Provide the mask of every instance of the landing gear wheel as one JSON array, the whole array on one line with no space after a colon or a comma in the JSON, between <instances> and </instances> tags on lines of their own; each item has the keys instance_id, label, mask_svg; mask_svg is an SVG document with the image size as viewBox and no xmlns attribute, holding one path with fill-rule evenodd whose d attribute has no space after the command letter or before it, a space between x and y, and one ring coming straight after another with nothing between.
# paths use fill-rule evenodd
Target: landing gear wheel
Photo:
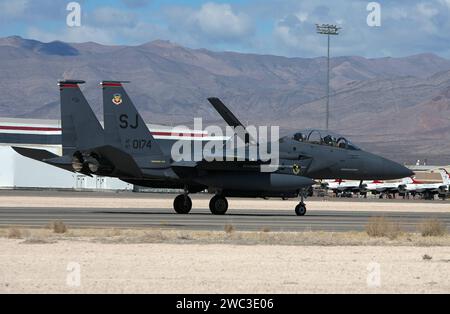
<instances>
[{"instance_id":1,"label":"landing gear wheel","mask_svg":"<svg viewBox=\"0 0 450 314\"><path fill-rule=\"evenodd\" d=\"M190 197L186 195L178 195L174 200L173 206L176 213L181 214L187 214L191 211L192 207L192 201Z\"/></svg>"},{"instance_id":2,"label":"landing gear wheel","mask_svg":"<svg viewBox=\"0 0 450 314\"><path fill-rule=\"evenodd\" d=\"M295 208L295 212L297 216L303 216L306 214L307 208L306 210L306 205L304 204L298 204Z\"/></svg>"},{"instance_id":3,"label":"landing gear wheel","mask_svg":"<svg viewBox=\"0 0 450 314\"><path fill-rule=\"evenodd\" d=\"M227 212L228 208L228 202L226 198L222 196L218 195L216 195L210 200L209 207L212 214L217 215L223 215Z\"/></svg>"}]
</instances>

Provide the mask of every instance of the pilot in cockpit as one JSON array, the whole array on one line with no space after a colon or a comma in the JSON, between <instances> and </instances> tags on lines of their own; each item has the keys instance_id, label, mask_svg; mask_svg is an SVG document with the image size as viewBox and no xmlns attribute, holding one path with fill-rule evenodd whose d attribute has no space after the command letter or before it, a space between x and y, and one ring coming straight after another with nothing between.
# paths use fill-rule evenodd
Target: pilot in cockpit
<instances>
[{"instance_id":1,"label":"pilot in cockpit","mask_svg":"<svg viewBox=\"0 0 450 314\"><path fill-rule=\"evenodd\" d=\"M294 136L294 140L301 142L303 142L307 140L306 135L305 135L302 133L296 133Z\"/></svg>"},{"instance_id":2,"label":"pilot in cockpit","mask_svg":"<svg viewBox=\"0 0 450 314\"><path fill-rule=\"evenodd\" d=\"M336 138L330 135L328 135L324 137L323 140L324 143L331 146L336 146L336 142L337 142Z\"/></svg>"}]
</instances>

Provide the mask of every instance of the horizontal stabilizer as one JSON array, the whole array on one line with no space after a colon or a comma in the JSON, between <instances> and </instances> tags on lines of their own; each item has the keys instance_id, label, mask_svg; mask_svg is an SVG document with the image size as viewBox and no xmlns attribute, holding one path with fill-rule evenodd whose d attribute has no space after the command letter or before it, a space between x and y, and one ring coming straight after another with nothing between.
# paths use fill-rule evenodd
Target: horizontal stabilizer
<instances>
[{"instance_id":1,"label":"horizontal stabilizer","mask_svg":"<svg viewBox=\"0 0 450 314\"><path fill-rule=\"evenodd\" d=\"M32 159L63 169L67 171L74 172L72 166L71 160L57 155L46 150L40 149L35 149L20 147L12 147L17 153L25 157Z\"/></svg>"},{"instance_id":2,"label":"horizontal stabilizer","mask_svg":"<svg viewBox=\"0 0 450 314\"><path fill-rule=\"evenodd\" d=\"M39 149L35 149L20 147L13 147L15 146L11 147L18 153L21 155L35 160L42 161L46 159L50 159L52 158L59 157L59 156L46 150Z\"/></svg>"}]
</instances>

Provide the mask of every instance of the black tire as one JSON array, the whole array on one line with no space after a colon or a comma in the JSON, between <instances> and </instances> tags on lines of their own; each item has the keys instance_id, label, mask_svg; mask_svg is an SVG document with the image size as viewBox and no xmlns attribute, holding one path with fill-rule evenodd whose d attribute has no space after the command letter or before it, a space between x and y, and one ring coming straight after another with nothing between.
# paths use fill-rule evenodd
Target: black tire
<instances>
[{"instance_id":1,"label":"black tire","mask_svg":"<svg viewBox=\"0 0 450 314\"><path fill-rule=\"evenodd\" d=\"M173 207L177 214L189 214L192 208L192 201L190 197L188 196L182 195L178 195L174 200Z\"/></svg>"},{"instance_id":2,"label":"black tire","mask_svg":"<svg viewBox=\"0 0 450 314\"><path fill-rule=\"evenodd\" d=\"M226 198L222 196L216 195L210 200L209 207L212 214L217 215L223 215L227 212L228 208L228 202Z\"/></svg>"},{"instance_id":3,"label":"black tire","mask_svg":"<svg viewBox=\"0 0 450 314\"><path fill-rule=\"evenodd\" d=\"M295 212L297 216L305 216L306 212L307 212L306 207L306 205L302 204L298 204L295 208Z\"/></svg>"}]
</instances>

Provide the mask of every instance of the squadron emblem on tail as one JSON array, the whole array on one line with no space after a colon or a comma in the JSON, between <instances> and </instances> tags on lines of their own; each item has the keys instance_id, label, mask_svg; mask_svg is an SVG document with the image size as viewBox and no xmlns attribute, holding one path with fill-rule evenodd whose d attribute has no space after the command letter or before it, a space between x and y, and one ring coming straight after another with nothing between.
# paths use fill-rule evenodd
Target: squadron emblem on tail
<instances>
[{"instance_id":1,"label":"squadron emblem on tail","mask_svg":"<svg viewBox=\"0 0 450 314\"><path fill-rule=\"evenodd\" d=\"M112 102L116 105L121 105L123 101L122 98L121 94L114 94L113 97Z\"/></svg>"}]
</instances>

